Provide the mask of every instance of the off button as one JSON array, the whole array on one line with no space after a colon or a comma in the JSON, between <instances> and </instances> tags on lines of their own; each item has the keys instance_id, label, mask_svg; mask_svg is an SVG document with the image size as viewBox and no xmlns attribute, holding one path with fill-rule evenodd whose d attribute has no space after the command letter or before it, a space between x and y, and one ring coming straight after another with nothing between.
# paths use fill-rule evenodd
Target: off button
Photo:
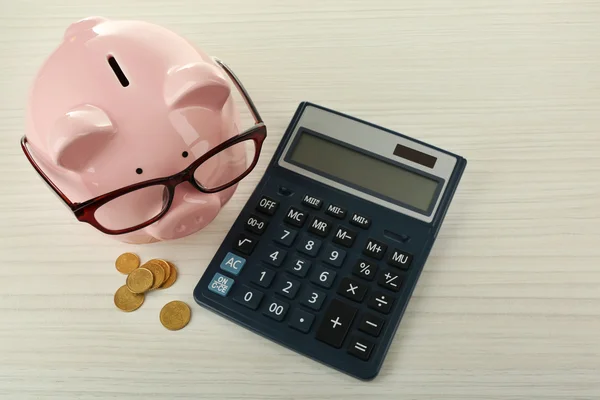
<instances>
[{"instance_id":1,"label":"off button","mask_svg":"<svg viewBox=\"0 0 600 400\"><path fill-rule=\"evenodd\" d=\"M264 214L271 216L275 213L278 207L279 204L280 203L266 196L262 196L256 208L257 210L258 211Z\"/></svg>"}]
</instances>

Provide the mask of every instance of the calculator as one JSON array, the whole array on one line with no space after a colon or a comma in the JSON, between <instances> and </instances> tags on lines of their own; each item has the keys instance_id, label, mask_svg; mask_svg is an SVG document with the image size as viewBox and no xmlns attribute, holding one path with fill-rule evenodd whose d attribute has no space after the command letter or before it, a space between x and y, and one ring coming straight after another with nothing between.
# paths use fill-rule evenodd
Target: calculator
<instances>
[{"instance_id":1,"label":"calculator","mask_svg":"<svg viewBox=\"0 0 600 400\"><path fill-rule=\"evenodd\" d=\"M467 163L462 157L368 122L304 101L299 106L263 176L229 231L194 290L194 297L197 303L254 332L302 355L361 380L372 380L379 372L456 190Z\"/></svg>"}]
</instances>

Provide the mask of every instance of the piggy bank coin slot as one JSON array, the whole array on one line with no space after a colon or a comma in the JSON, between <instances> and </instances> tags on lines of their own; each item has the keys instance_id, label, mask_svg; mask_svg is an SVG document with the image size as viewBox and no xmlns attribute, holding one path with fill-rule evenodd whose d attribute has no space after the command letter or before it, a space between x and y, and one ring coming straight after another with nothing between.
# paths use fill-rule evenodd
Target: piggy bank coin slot
<instances>
[{"instance_id":1,"label":"piggy bank coin slot","mask_svg":"<svg viewBox=\"0 0 600 400\"><path fill-rule=\"evenodd\" d=\"M117 61L113 56L109 56L108 58L108 62L113 71L117 77L122 86L125 87L129 86L129 81L122 70Z\"/></svg>"}]
</instances>

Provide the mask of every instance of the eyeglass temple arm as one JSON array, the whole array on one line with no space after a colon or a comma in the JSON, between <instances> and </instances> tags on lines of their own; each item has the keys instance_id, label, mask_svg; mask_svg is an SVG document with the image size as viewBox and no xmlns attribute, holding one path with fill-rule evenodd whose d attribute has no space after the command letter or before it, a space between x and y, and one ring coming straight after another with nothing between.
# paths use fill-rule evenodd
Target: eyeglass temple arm
<instances>
[{"instance_id":1,"label":"eyeglass temple arm","mask_svg":"<svg viewBox=\"0 0 600 400\"><path fill-rule=\"evenodd\" d=\"M21 146L24 153L29 162L33 165L35 170L45 183L49 187L53 190L56 195L63 201L65 205L73 211L74 211L80 203L75 203L70 200L50 179L37 163L34 159L32 154L29 150L27 146L28 141L25 135L21 139Z\"/></svg>"},{"instance_id":2,"label":"eyeglass temple arm","mask_svg":"<svg viewBox=\"0 0 600 400\"><path fill-rule=\"evenodd\" d=\"M233 82L242 96L246 104L249 108L252 114L256 124L264 123L250 96L246 90L241 82L234 73L229 66L219 59L213 56L214 61L220 66L222 67Z\"/></svg>"}]
</instances>

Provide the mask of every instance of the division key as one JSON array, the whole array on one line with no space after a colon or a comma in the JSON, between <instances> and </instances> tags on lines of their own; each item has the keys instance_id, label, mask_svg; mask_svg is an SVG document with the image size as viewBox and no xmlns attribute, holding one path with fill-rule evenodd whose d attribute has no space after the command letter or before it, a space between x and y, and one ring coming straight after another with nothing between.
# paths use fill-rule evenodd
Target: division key
<instances>
[{"instance_id":1,"label":"division key","mask_svg":"<svg viewBox=\"0 0 600 400\"><path fill-rule=\"evenodd\" d=\"M316 333L316 338L336 348L340 348L348 332L357 312L357 309L335 298L330 304L325 313Z\"/></svg>"}]
</instances>

